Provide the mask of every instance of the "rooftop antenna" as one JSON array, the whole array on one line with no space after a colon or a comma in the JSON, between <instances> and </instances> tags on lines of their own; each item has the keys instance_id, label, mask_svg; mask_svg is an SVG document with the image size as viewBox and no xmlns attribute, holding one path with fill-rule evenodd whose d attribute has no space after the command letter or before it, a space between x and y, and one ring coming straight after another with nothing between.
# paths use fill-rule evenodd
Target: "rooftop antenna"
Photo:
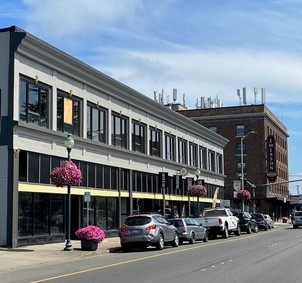
<instances>
[{"instance_id":1,"label":"rooftop antenna","mask_svg":"<svg viewBox=\"0 0 302 283\"><path fill-rule=\"evenodd\" d=\"M254 98L255 106L257 103L257 96L258 90L255 86L254 89Z\"/></svg>"},{"instance_id":2,"label":"rooftop antenna","mask_svg":"<svg viewBox=\"0 0 302 283\"><path fill-rule=\"evenodd\" d=\"M183 93L183 106L185 106L185 93Z\"/></svg>"},{"instance_id":3,"label":"rooftop antenna","mask_svg":"<svg viewBox=\"0 0 302 283\"><path fill-rule=\"evenodd\" d=\"M246 105L246 87L244 87L243 90L243 104Z\"/></svg>"},{"instance_id":4,"label":"rooftop antenna","mask_svg":"<svg viewBox=\"0 0 302 283\"><path fill-rule=\"evenodd\" d=\"M262 100L262 104L265 104L266 102L266 92L265 88L261 88L261 94Z\"/></svg>"},{"instance_id":5,"label":"rooftop antenna","mask_svg":"<svg viewBox=\"0 0 302 283\"><path fill-rule=\"evenodd\" d=\"M177 89L174 88L173 91L173 102L176 103L177 99Z\"/></svg>"},{"instance_id":6,"label":"rooftop antenna","mask_svg":"<svg viewBox=\"0 0 302 283\"><path fill-rule=\"evenodd\" d=\"M157 103L158 102L157 99L157 91L154 91L154 99Z\"/></svg>"},{"instance_id":7,"label":"rooftop antenna","mask_svg":"<svg viewBox=\"0 0 302 283\"><path fill-rule=\"evenodd\" d=\"M237 95L239 98L239 104L241 107L241 98L240 89L237 89Z\"/></svg>"}]
</instances>

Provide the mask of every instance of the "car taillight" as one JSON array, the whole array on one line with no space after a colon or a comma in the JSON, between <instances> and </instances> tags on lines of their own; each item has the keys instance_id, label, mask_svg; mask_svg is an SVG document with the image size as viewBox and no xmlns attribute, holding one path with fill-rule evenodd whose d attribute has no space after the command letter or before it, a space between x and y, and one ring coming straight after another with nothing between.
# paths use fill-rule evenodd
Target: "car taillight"
<instances>
[{"instance_id":1,"label":"car taillight","mask_svg":"<svg viewBox=\"0 0 302 283\"><path fill-rule=\"evenodd\" d=\"M224 223L223 222L221 218L219 218L219 223L220 225Z\"/></svg>"},{"instance_id":2,"label":"car taillight","mask_svg":"<svg viewBox=\"0 0 302 283\"><path fill-rule=\"evenodd\" d=\"M187 227L183 227L183 229L182 229L184 233L187 233L188 231Z\"/></svg>"},{"instance_id":3,"label":"car taillight","mask_svg":"<svg viewBox=\"0 0 302 283\"><path fill-rule=\"evenodd\" d=\"M145 229L149 230L152 230L156 228L156 224L153 224L149 226Z\"/></svg>"},{"instance_id":4,"label":"car taillight","mask_svg":"<svg viewBox=\"0 0 302 283\"><path fill-rule=\"evenodd\" d=\"M120 232L126 232L126 231L125 227L121 226L123 227L120 227Z\"/></svg>"}]
</instances>

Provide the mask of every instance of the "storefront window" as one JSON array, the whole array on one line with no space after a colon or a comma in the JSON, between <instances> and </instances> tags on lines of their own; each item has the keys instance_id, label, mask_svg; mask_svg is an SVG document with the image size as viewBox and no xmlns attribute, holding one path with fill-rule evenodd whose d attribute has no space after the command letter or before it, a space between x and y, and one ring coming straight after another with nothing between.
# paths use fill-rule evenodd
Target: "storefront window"
<instances>
[{"instance_id":1,"label":"storefront window","mask_svg":"<svg viewBox=\"0 0 302 283\"><path fill-rule=\"evenodd\" d=\"M48 229L49 225L49 194L48 194L36 193L38 194L34 194L34 223L33 221L34 227L34 235L50 234L49 233Z\"/></svg>"},{"instance_id":2,"label":"storefront window","mask_svg":"<svg viewBox=\"0 0 302 283\"><path fill-rule=\"evenodd\" d=\"M56 234L65 232L64 231L64 195L56 195L52 194L51 197L51 234Z\"/></svg>"},{"instance_id":3,"label":"storefront window","mask_svg":"<svg viewBox=\"0 0 302 283\"><path fill-rule=\"evenodd\" d=\"M33 224L32 226L33 220L33 193L19 193L19 198L18 219L18 235L19 237L28 236L32 236L33 234Z\"/></svg>"}]
</instances>

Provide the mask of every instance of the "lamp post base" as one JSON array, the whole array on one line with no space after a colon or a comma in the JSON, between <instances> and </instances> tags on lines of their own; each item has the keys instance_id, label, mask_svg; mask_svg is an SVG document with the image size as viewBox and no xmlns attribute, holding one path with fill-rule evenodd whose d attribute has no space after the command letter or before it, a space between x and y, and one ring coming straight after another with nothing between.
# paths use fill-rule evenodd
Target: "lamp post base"
<instances>
[{"instance_id":1,"label":"lamp post base","mask_svg":"<svg viewBox=\"0 0 302 283\"><path fill-rule=\"evenodd\" d=\"M66 244L65 245L64 251L69 251L73 250L73 248L70 240L67 240Z\"/></svg>"}]
</instances>

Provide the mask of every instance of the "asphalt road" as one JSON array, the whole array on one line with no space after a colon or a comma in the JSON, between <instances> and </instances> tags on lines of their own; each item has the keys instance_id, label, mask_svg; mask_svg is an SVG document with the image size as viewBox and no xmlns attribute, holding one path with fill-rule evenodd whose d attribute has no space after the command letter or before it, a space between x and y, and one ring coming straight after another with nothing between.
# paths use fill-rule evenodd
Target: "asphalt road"
<instances>
[{"instance_id":1,"label":"asphalt road","mask_svg":"<svg viewBox=\"0 0 302 283\"><path fill-rule=\"evenodd\" d=\"M1 274L0 283L36 283L40 282L59 283L84 283L104 282L117 283L134 283L138 282L151 283L205 282L218 283L224 282L257 283L292 283L301 282L302 240L302 229L294 229L290 226L278 226L274 229L263 231L249 235L244 233L240 236L231 236L227 239L218 238L207 243L198 242L194 245L185 244L177 248L167 247L162 251L158 251L153 248L149 248L145 251L121 252L105 254L70 260L59 264L51 264L17 270L12 273Z\"/></svg>"}]
</instances>

